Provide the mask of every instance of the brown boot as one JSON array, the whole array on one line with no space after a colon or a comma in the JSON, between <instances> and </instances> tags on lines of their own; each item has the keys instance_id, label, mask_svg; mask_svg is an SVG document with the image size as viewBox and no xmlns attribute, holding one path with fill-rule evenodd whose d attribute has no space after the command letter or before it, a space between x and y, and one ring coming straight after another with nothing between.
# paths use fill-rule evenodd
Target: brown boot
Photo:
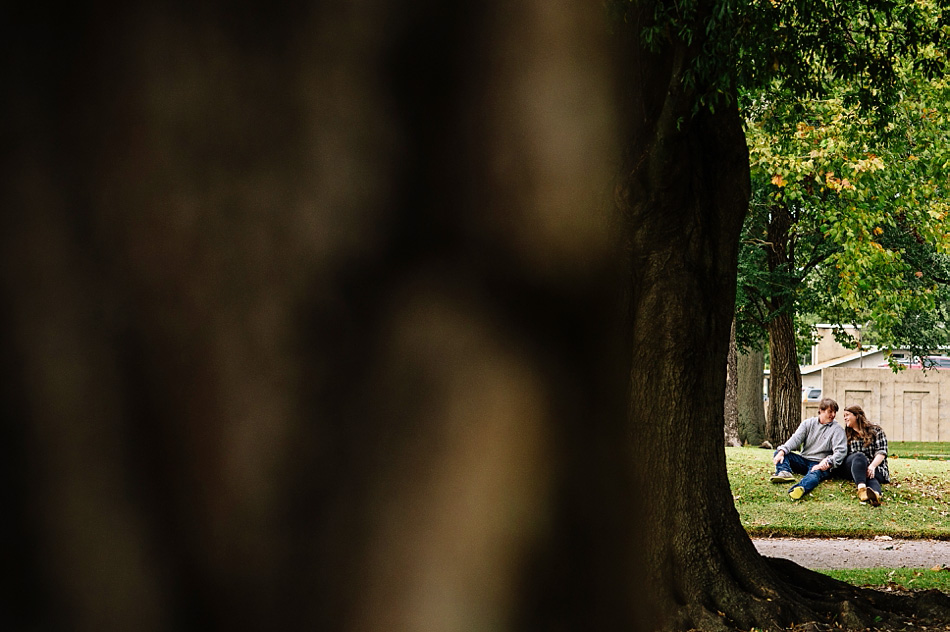
<instances>
[{"instance_id":1,"label":"brown boot","mask_svg":"<svg viewBox=\"0 0 950 632\"><path fill-rule=\"evenodd\" d=\"M865 487L859 487L857 490L857 496L861 502L868 502L868 494L869 488Z\"/></svg>"}]
</instances>

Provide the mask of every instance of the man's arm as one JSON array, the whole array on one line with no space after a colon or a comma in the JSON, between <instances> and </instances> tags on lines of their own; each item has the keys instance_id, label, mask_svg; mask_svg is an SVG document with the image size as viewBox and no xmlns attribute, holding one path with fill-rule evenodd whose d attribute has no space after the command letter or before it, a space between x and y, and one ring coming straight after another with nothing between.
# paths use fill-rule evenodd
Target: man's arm
<instances>
[{"instance_id":1,"label":"man's arm","mask_svg":"<svg viewBox=\"0 0 950 632\"><path fill-rule=\"evenodd\" d=\"M819 433L821 446L828 446L831 452L810 469L827 471L840 465L844 460L847 455L847 440L845 432L843 428L837 424L833 424L829 427L822 427Z\"/></svg>"},{"instance_id":2,"label":"man's arm","mask_svg":"<svg viewBox=\"0 0 950 632\"><path fill-rule=\"evenodd\" d=\"M807 429L806 425L809 420L804 420L798 427L791 437L785 443L778 446L776 450L781 450L786 454L790 453L793 449L801 447L807 435Z\"/></svg>"},{"instance_id":3,"label":"man's arm","mask_svg":"<svg viewBox=\"0 0 950 632\"><path fill-rule=\"evenodd\" d=\"M829 457L832 461L832 467L837 467L843 463L847 455L847 438L844 429L836 424L837 430L833 436L832 446L833 450L833 454Z\"/></svg>"}]
</instances>

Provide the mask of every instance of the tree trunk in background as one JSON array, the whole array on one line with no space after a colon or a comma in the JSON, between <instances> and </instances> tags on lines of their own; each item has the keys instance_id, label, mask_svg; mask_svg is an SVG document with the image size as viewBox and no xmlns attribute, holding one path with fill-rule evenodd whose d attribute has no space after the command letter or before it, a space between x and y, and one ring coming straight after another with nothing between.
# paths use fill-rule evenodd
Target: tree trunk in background
<instances>
[{"instance_id":1,"label":"tree trunk in background","mask_svg":"<svg viewBox=\"0 0 950 632\"><path fill-rule=\"evenodd\" d=\"M786 313L780 313L768 323L770 359L769 408L766 425L766 437L775 447L787 440L801 422L801 374L798 360L793 318Z\"/></svg>"},{"instance_id":2,"label":"tree trunk in background","mask_svg":"<svg viewBox=\"0 0 950 632\"><path fill-rule=\"evenodd\" d=\"M13 533L5 548L3 623L13 630L300 630L637 629L640 547L626 408L629 345L614 328L619 283L605 213L616 162L609 59L601 4L554 1L541 3L309 3L313 13L276 3L182 5L127 2L97 12L72 4L44 23L45 9L5 32L4 167L2 247L4 394L9 420L2 430L5 520Z\"/></svg>"},{"instance_id":3,"label":"tree trunk in background","mask_svg":"<svg viewBox=\"0 0 950 632\"><path fill-rule=\"evenodd\" d=\"M767 306L773 317L767 324L770 358L769 411L767 416L766 437L773 445L778 445L785 441L801 422L801 379L794 325L794 294L789 293L775 295ZM771 275L781 277L788 274L792 261L789 251L790 233L793 219L787 206L778 204L771 207L767 232L766 260Z\"/></svg>"},{"instance_id":4,"label":"tree trunk in background","mask_svg":"<svg viewBox=\"0 0 950 632\"><path fill-rule=\"evenodd\" d=\"M738 390L738 374L736 340L735 336L736 330L735 318L731 327L727 359L726 387L724 409L725 425L725 446L742 446L739 435Z\"/></svg>"},{"instance_id":5,"label":"tree trunk in background","mask_svg":"<svg viewBox=\"0 0 950 632\"><path fill-rule=\"evenodd\" d=\"M738 390L737 398L738 402L739 436L743 442L755 446L760 445L765 439L766 419L763 395L764 353L761 349L747 353L740 353L737 358Z\"/></svg>"}]
</instances>

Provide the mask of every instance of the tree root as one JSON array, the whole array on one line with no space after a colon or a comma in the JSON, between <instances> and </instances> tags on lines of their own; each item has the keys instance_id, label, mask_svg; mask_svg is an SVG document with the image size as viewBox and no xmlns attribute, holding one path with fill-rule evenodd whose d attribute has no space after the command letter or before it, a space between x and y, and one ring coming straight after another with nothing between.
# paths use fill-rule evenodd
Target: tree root
<instances>
[{"instance_id":1,"label":"tree root","mask_svg":"<svg viewBox=\"0 0 950 632\"><path fill-rule=\"evenodd\" d=\"M950 596L936 590L906 593L893 593L857 587L803 567L784 559L766 558L769 564L789 586L791 591L800 594L805 606L817 615L812 625L830 625L845 629L903 629L909 625L917 629L922 625L937 625L950 621Z\"/></svg>"},{"instance_id":2,"label":"tree root","mask_svg":"<svg viewBox=\"0 0 950 632\"><path fill-rule=\"evenodd\" d=\"M775 592L772 598L746 592L730 593L722 604L712 595L707 595L707 601L684 603L669 615L663 626L666 631L701 630L705 632L730 632L755 629L762 630L800 632L830 632L834 630L939 630L943 631L950 618L950 596L935 590L906 593L893 593L857 587L783 559L765 558L768 568L774 572Z\"/></svg>"}]
</instances>

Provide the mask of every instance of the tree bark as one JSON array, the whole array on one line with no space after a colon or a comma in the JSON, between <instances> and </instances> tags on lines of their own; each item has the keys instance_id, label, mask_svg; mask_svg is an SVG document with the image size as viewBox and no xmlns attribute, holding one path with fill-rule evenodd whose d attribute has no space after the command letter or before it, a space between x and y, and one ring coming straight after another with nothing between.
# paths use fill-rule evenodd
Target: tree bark
<instances>
[{"instance_id":1,"label":"tree bark","mask_svg":"<svg viewBox=\"0 0 950 632\"><path fill-rule=\"evenodd\" d=\"M780 313L768 323L770 359L769 410L766 426L766 437L775 445L782 443L791 435L801 422L801 372L799 367L793 319L786 313Z\"/></svg>"},{"instance_id":2,"label":"tree bark","mask_svg":"<svg viewBox=\"0 0 950 632\"><path fill-rule=\"evenodd\" d=\"M766 419L763 395L764 354L762 350L756 350L746 353L740 353L737 359L739 436L743 442L756 446L760 445L765 439Z\"/></svg>"},{"instance_id":3,"label":"tree bark","mask_svg":"<svg viewBox=\"0 0 950 632\"><path fill-rule=\"evenodd\" d=\"M767 439L775 445L784 442L801 422L801 375L798 359L794 321L794 294L778 293L771 298L768 305L772 318L767 324L769 339L770 362L769 405L766 430ZM771 275L780 277L788 274L795 258L790 234L793 219L788 208L783 205L773 205L771 209L767 232L766 260Z\"/></svg>"},{"instance_id":4,"label":"tree bark","mask_svg":"<svg viewBox=\"0 0 950 632\"><path fill-rule=\"evenodd\" d=\"M739 435L738 381L737 351L735 333L735 319L733 319L730 334L727 362L726 385L724 411L725 422L724 426L725 446L742 446Z\"/></svg>"},{"instance_id":5,"label":"tree bark","mask_svg":"<svg viewBox=\"0 0 950 632\"><path fill-rule=\"evenodd\" d=\"M733 103L692 114L695 93L684 92L682 77L697 50L680 44L653 55L641 48L638 32L629 33L630 76L625 84L639 88L631 97L628 119L633 125L628 175L622 184L622 198L631 248L630 322L632 327L631 423L641 475L652 482L642 492L648 511L644 518L644 548L649 552L648 579L642 601L649 605L657 627L674 629L707 628L724 625L716 611L726 612L734 624L747 629L762 624L762 603L781 596L781 588L741 527L727 482L723 445L708 438L721 435L726 363L735 287L739 235L749 196L748 158L739 115ZM648 7L643 12L626 20L638 28L648 23ZM782 627L784 623L776 611L764 617L770 627ZM673 524L678 535L668 537Z\"/></svg>"}]
</instances>

